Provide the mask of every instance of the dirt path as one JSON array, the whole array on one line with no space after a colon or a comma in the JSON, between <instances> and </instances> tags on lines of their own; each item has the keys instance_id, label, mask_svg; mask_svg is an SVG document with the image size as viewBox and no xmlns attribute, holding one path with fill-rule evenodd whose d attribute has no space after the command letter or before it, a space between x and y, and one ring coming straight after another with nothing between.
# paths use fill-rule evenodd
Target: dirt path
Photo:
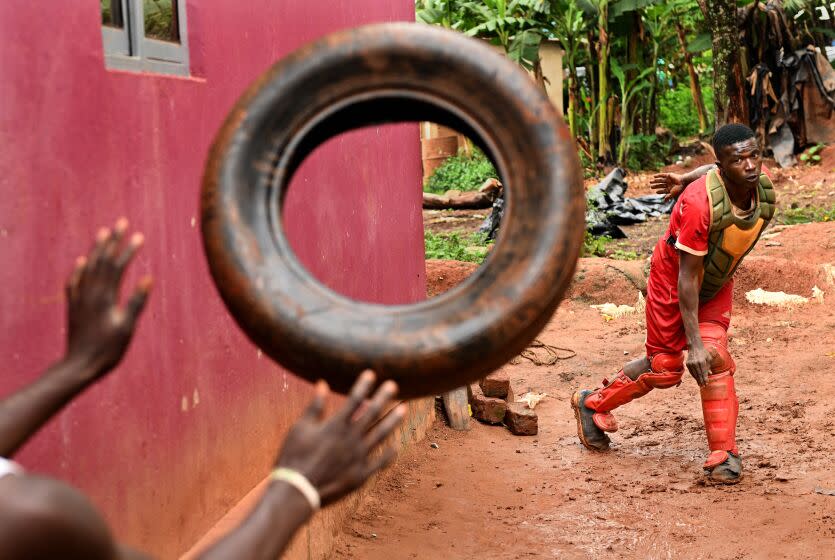
<instances>
[{"instance_id":1,"label":"dirt path","mask_svg":"<svg viewBox=\"0 0 835 560\"><path fill-rule=\"evenodd\" d=\"M680 388L655 392L617 411L621 431L614 435L612 451L600 455L579 446L568 398L576 387L595 387L603 376L613 374L623 362L642 353L644 336L643 316L631 315L607 322L585 303L565 302L540 338L545 342L577 350L577 357L539 368L526 362L508 367L516 395L531 389L550 394L536 409L541 419L539 436L514 438L506 429L473 423L469 433L453 432L438 421L426 441L403 456L343 531L333 557L389 560L402 558L489 559L524 558L714 558L832 558L835 545L835 496L816 493L816 488L835 491L835 443L835 286L828 286L825 302L784 309L752 307L738 292L730 346L738 365L737 382L740 397L739 444L744 459L745 479L735 487L704 487L699 471L707 450L697 387L688 375ZM783 232L784 246L771 246L760 255L804 259L808 250L816 254L809 263L835 262L835 228L815 223Z\"/></svg>"}]
</instances>

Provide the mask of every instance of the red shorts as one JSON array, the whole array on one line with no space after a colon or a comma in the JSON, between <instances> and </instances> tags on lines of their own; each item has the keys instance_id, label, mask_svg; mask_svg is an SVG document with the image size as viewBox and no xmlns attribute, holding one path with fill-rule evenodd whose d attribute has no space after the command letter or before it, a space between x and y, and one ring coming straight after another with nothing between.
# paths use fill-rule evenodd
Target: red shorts
<instances>
[{"instance_id":1,"label":"red shorts","mask_svg":"<svg viewBox=\"0 0 835 560\"><path fill-rule=\"evenodd\" d=\"M650 276L648 282L646 304L646 319L647 329L646 350L649 357L661 352L676 353L686 349L687 343L677 294L678 259L666 257L657 247L652 256ZM698 318L699 322L715 322L727 330L730 324L732 305L733 279L730 279L712 299L699 305Z\"/></svg>"}]
</instances>

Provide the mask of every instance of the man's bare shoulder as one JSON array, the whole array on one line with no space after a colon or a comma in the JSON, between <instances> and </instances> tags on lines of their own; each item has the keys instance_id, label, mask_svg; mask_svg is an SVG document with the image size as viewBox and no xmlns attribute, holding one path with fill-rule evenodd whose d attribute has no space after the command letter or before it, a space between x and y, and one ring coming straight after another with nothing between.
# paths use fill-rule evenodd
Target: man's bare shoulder
<instances>
[{"instance_id":1,"label":"man's bare shoulder","mask_svg":"<svg viewBox=\"0 0 835 560\"><path fill-rule=\"evenodd\" d=\"M0 478L0 548L3 552L2 557L9 560L22 559L33 560L41 558L79 558L112 560L116 557L113 542L106 525L86 498L73 488L54 480L26 475Z\"/></svg>"}]
</instances>

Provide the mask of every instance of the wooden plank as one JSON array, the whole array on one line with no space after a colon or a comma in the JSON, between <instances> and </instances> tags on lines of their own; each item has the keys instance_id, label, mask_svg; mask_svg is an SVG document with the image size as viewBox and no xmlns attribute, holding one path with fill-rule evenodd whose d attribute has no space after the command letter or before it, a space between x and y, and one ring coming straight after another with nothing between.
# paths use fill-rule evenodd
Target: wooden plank
<instances>
[{"instance_id":1,"label":"wooden plank","mask_svg":"<svg viewBox=\"0 0 835 560\"><path fill-rule=\"evenodd\" d=\"M468 395L468 388L464 386L445 393L442 397L444 406L450 427L456 430L469 430Z\"/></svg>"}]
</instances>

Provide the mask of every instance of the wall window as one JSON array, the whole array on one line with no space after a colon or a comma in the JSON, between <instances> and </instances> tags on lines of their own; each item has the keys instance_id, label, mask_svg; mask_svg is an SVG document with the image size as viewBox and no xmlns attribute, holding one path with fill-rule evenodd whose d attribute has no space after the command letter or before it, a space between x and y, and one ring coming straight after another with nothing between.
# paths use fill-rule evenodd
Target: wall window
<instances>
[{"instance_id":1,"label":"wall window","mask_svg":"<svg viewBox=\"0 0 835 560\"><path fill-rule=\"evenodd\" d=\"M186 0L100 0L105 63L108 68L171 74L185 76L189 75L185 6Z\"/></svg>"}]
</instances>

